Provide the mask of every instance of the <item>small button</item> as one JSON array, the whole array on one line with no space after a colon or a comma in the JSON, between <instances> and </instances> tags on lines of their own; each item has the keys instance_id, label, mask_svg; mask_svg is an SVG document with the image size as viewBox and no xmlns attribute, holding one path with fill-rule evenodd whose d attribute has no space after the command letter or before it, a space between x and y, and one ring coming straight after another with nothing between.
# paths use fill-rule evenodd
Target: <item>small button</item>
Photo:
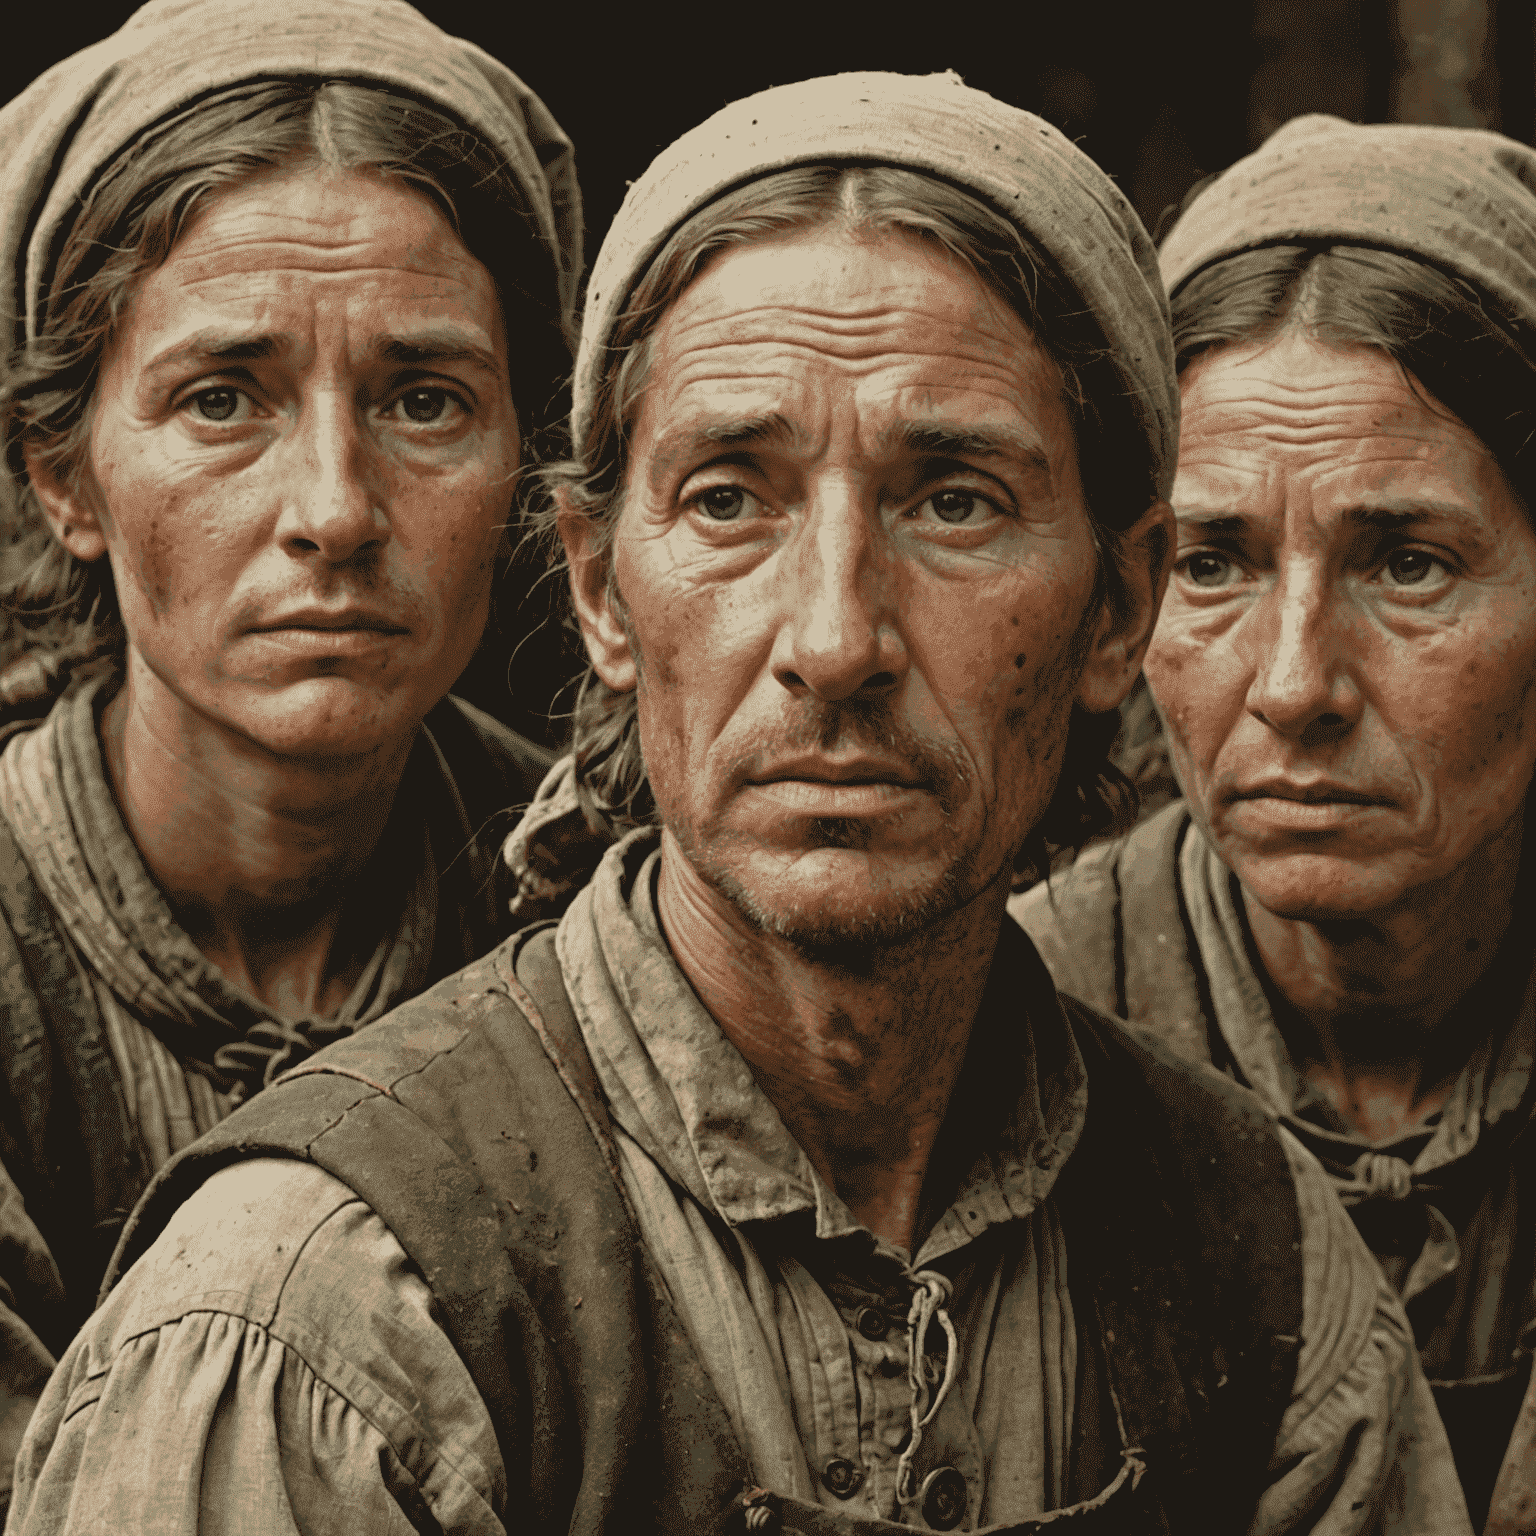
<instances>
[{"instance_id":1,"label":"small button","mask_svg":"<svg viewBox=\"0 0 1536 1536\"><path fill-rule=\"evenodd\" d=\"M924 1520L930 1528L941 1531L949 1531L956 1527L964 1517L968 1500L965 1478L956 1468L946 1466L933 1470L924 1480L920 1489L921 1510Z\"/></svg>"},{"instance_id":2,"label":"small button","mask_svg":"<svg viewBox=\"0 0 1536 1536\"><path fill-rule=\"evenodd\" d=\"M863 1337L873 1342L877 1342L885 1339L890 1329L889 1320L884 1314L874 1308L865 1306L859 1309L855 1318L855 1326Z\"/></svg>"},{"instance_id":3,"label":"small button","mask_svg":"<svg viewBox=\"0 0 1536 1536\"><path fill-rule=\"evenodd\" d=\"M849 1498L858 1490L864 1479L864 1471L847 1459L834 1457L826 1463L822 1473L822 1480L827 1489L839 1499Z\"/></svg>"}]
</instances>

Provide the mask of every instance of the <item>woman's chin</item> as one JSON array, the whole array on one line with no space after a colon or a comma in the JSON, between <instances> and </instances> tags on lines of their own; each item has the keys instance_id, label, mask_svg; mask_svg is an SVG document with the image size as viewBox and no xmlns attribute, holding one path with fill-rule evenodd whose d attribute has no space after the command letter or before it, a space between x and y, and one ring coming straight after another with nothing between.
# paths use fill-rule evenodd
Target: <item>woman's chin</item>
<instances>
[{"instance_id":1,"label":"woman's chin","mask_svg":"<svg viewBox=\"0 0 1536 1536\"><path fill-rule=\"evenodd\" d=\"M1422 877L1422 871L1411 872L1389 854L1355 857L1337 853L1297 852L1275 856L1239 856L1231 864L1248 897L1279 919L1317 924L1364 920L1399 903Z\"/></svg>"}]
</instances>

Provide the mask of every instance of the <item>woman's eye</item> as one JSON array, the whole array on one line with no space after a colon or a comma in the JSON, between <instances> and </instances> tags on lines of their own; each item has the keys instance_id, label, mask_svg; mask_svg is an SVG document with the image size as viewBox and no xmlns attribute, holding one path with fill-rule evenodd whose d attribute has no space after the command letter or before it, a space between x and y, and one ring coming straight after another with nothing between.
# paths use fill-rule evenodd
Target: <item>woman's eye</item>
<instances>
[{"instance_id":1,"label":"woman's eye","mask_svg":"<svg viewBox=\"0 0 1536 1536\"><path fill-rule=\"evenodd\" d=\"M738 519L747 509L750 499L745 491L736 486L720 486L703 491L693 498L693 505L711 520L724 522Z\"/></svg>"},{"instance_id":2,"label":"woman's eye","mask_svg":"<svg viewBox=\"0 0 1536 1536\"><path fill-rule=\"evenodd\" d=\"M1414 549L1405 549L1394 552L1386 561L1384 568L1395 585L1408 586L1423 584L1440 563L1425 551Z\"/></svg>"},{"instance_id":3,"label":"woman's eye","mask_svg":"<svg viewBox=\"0 0 1536 1536\"><path fill-rule=\"evenodd\" d=\"M200 391L193 395L188 403L202 419L213 422L226 422L234 418L240 407L242 396L241 391L227 387L219 387Z\"/></svg>"},{"instance_id":4,"label":"woman's eye","mask_svg":"<svg viewBox=\"0 0 1536 1536\"><path fill-rule=\"evenodd\" d=\"M398 403L406 419L419 424L438 424L447 416L450 405L456 403L447 389L434 387L419 387L407 391L398 398Z\"/></svg>"},{"instance_id":5,"label":"woman's eye","mask_svg":"<svg viewBox=\"0 0 1536 1536\"><path fill-rule=\"evenodd\" d=\"M957 490L949 490L936 493L925 500L919 509L920 513L929 509L938 520L950 525L960 525L968 521L981 522L996 509L990 501L973 493Z\"/></svg>"},{"instance_id":6,"label":"woman's eye","mask_svg":"<svg viewBox=\"0 0 1536 1536\"><path fill-rule=\"evenodd\" d=\"M1208 588L1220 587L1229 583L1238 570L1235 564L1226 556L1210 551L1201 551L1186 557L1182 563L1188 578L1193 584Z\"/></svg>"}]
</instances>

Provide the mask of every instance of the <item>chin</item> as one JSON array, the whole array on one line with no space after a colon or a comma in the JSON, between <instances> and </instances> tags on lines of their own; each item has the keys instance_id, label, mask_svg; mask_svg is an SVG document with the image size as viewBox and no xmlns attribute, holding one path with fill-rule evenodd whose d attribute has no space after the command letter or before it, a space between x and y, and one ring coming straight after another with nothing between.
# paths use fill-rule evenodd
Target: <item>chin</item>
<instances>
[{"instance_id":1,"label":"chin","mask_svg":"<svg viewBox=\"0 0 1536 1536\"><path fill-rule=\"evenodd\" d=\"M423 700L415 689L369 687L343 677L311 679L271 692L265 690L238 703L235 709L223 715L224 722L259 746L276 755L300 758L343 758L363 756L389 748L415 729L437 698Z\"/></svg>"},{"instance_id":2,"label":"chin","mask_svg":"<svg viewBox=\"0 0 1536 1536\"><path fill-rule=\"evenodd\" d=\"M1381 858L1355 859L1314 853L1299 853L1277 857L1250 857L1238 860L1233 869L1250 897L1273 915L1286 920L1319 924L1366 919L1399 901L1406 891L1399 871L1384 867Z\"/></svg>"},{"instance_id":3,"label":"chin","mask_svg":"<svg viewBox=\"0 0 1536 1536\"><path fill-rule=\"evenodd\" d=\"M698 868L703 877L726 897L753 926L815 959L834 960L890 947L916 937L954 913L976 893L968 864L890 863L855 849L822 848L791 856L758 852L743 859L707 859Z\"/></svg>"}]
</instances>

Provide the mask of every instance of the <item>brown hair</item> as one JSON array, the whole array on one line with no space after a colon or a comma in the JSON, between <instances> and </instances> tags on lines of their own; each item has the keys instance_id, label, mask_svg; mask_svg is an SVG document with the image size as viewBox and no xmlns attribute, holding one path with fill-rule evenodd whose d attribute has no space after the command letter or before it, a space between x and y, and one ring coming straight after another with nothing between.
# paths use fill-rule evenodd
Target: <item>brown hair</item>
<instances>
[{"instance_id":1,"label":"brown hair","mask_svg":"<svg viewBox=\"0 0 1536 1536\"><path fill-rule=\"evenodd\" d=\"M1039 250L1009 221L970 194L920 172L885 166L811 166L779 172L728 193L684 223L650 263L615 326L594 395L587 434L568 461L550 466L540 475L549 494L536 527L556 552L555 492L598 525L597 552L605 557L619 513L631 432L650 364L650 338L665 311L720 250L836 222L859 230L902 229L937 245L978 275L1010 304L1039 339L1061 374L1100 565L1085 625L1107 604L1121 612L1127 603L1120 535L1158 496L1147 455L1123 450L1144 436L1100 326ZM572 722L577 789L589 822L617 833L655 818L639 740L637 695L613 690L588 666L581 679ZM1075 709L1057 791L1021 859L1041 867L1046 844L1078 846L1125 812L1135 793L1108 758L1119 714L1092 716ZM618 599L609 562L609 596Z\"/></svg>"},{"instance_id":2,"label":"brown hair","mask_svg":"<svg viewBox=\"0 0 1536 1536\"><path fill-rule=\"evenodd\" d=\"M118 662L125 644L109 561L77 562L54 537L26 475L22 449L31 445L67 480L80 475L88 451L93 393L103 355L127 309L138 281L166 260L188 220L218 195L270 170L311 160L340 169L372 171L401 181L432 199L495 281L509 335L515 338L511 387L527 459L532 441L559 418L570 349L555 302L550 260L510 166L488 145L437 108L390 89L346 81L285 80L248 83L216 94L185 110L126 148L98 180L59 250L32 346L14 354L0 398L8 474L0 477L0 518L12 532L12 548L0 551L0 659L24 647L25 655L0 672L0 712L42 713L75 671L90 662Z\"/></svg>"},{"instance_id":3,"label":"brown hair","mask_svg":"<svg viewBox=\"0 0 1536 1536\"><path fill-rule=\"evenodd\" d=\"M1330 344L1373 346L1393 358L1417 387L1464 422L1488 447L1529 509L1536 506L1536 327L1506 313L1464 279L1416 257L1380 249L1333 243L1270 246L1234 255L1205 268L1185 282L1171 300L1178 369L1215 347L1236 342L1259 342L1294 325Z\"/></svg>"}]
</instances>

